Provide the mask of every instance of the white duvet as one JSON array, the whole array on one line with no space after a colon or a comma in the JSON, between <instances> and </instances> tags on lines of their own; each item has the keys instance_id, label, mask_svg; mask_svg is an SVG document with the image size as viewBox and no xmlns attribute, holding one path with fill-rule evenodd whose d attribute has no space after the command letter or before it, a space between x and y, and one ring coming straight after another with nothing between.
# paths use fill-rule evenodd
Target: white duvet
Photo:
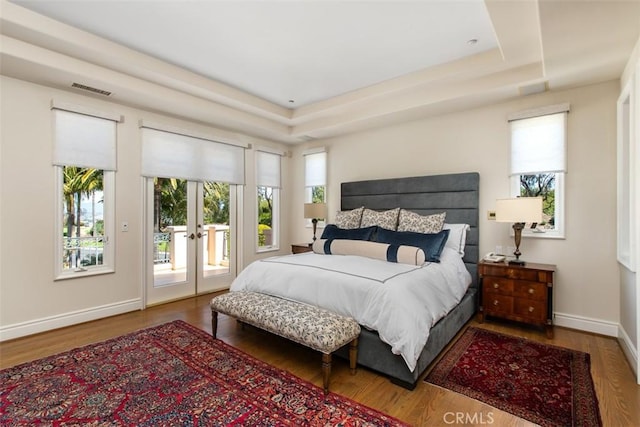
<instances>
[{"instance_id":1,"label":"white duvet","mask_svg":"<svg viewBox=\"0 0 640 427\"><path fill-rule=\"evenodd\" d=\"M410 370L414 370L419 356L428 338L432 326L458 304L471 282L471 278L458 253L446 247L441 256L441 263L429 263L419 266L394 263L352 255L322 255L311 252L302 254L273 257L254 262L245 268L230 286L232 291L255 291L318 306L355 319L364 327L378 331L380 338L391 346L393 353L402 356Z\"/></svg>"}]
</instances>

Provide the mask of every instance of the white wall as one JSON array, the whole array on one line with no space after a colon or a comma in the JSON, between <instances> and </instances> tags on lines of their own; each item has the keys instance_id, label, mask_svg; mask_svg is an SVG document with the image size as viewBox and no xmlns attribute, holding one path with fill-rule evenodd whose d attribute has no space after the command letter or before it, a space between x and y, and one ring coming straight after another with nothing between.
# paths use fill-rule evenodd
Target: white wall
<instances>
[{"instance_id":1,"label":"white wall","mask_svg":"<svg viewBox=\"0 0 640 427\"><path fill-rule=\"evenodd\" d=\"M566 176L566 239L560 240L525 238L521 246L524 260L557 265L555 301L556 324L617 336L617 326L620 317L618 271L616 259L616 102L619 91L619 81L611 82L525 97L512 101L331 139L311 142L295 150L292 174L300 182L303 176L301 151L316 146L326 146L328 151L328 187L329 221L334 218L333 212L339 209L340 183L345 181L475 171L480 172L480 237L481 253L493 250L496 245L513 245L508 226L486 220L486 211L494 209L495 199L509 197L508 159L509 151L509 128L506 117L510 113L536 107L566 102L572 104L568 122L568 172ZM297 241L307 241L310 233L303 225L301 192L294 188L292 213L296 226L291 236Z\"/></svg>"},{"instance_id":2,"label":"white wall","mask_svg":"<svg viewBox=\"0 0 640 427\"><path fill-rule=\"evenodd\" d=\"M0 228L2 232L0 243L0 338L4 339L140 308L143 289L143 180L140 175L140 149L139 120L143 119L231 138L238 138L256 145L284 150L283 145L235 134L92 98L33 84L2 76L0 80L1 98L0 195ZM116 174L116 225L128 220L130 230L124 234L117 229L115 239L116 273L66 280L54 281L54 182L54 169L51 164L52 128L50 104L53 99L89 106L123 115L126 120L118 125L118 170ZM254 178L254 150L246 150L247 185L244 192L244 215L241 230L243 252L240 257L247 263L262 256L255 251L256 208ZM289 219L287 209L282 209L282 222L285 226L281 236L283 243L281 253L289 253L287 224ZM288 182L290 158L284 157L283 162L283 183ZM288 192L283 189L282 205L288 204Z\"/></svg>"},{"instance_id":3,"label":"white wall","mask_svg":"<svg viewBox=\"0 0 640 427\"><path fill-rule=\"evenodd\" d=\"M0 207L0 331L5 338L7 331L39 328L139 308L142 291L142 180L139 173L140 151L137 123L140 118L185 127L183 121L2 76L0 171L1 202ZM304 191L302 151L313 146L326 146L329 152L328 199L330 212L339 209L339 185L343 181L470 171L479 171L481 178L481 253L490 251L497 245L510 246L509 227L484 220L487 211L494 208L495 199L509 196L509 181L507 176L509 132L506 116L511 112L561 102L570 102L569 131L569 171L566 178L566 240L525 239L521 248L527 260L556 264L555 310L557 324L614 335L620 319L619 271L616 261L615 222L616 192L615 175L615 102L619 92L619 82L613 81L556 93L551 92L493 105L307 144L293 149L293 158L283 158L282 220L281 253L287 253L289 242L309 242L312 230L305 228L302 212ZM53 169L51 165L51 123L50 104L52 97L122 113L126 121L118 126L118 171L116 177L116 222L128 220L130 231L116 235L116 274L53 282ZM255 254L255 209L253 185L245 187L242 250L244 265L267 254ZM253 153L249 150L247 157L247 183L253 182ZM291 149L268 141L252 141L257 145Z\"/></svg>"}]
</instances>

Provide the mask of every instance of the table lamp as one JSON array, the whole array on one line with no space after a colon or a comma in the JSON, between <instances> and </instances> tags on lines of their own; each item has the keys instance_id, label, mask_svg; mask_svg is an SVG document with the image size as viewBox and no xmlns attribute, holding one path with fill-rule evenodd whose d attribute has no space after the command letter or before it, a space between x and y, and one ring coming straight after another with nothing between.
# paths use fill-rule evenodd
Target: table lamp
<instances>
[{"instance_id":1,"label":"table lamp","mask_svg":"<svg viewBox=\"0 0 640 427\"><path fill-rule=\"evenodd\" d=\"M304 203L304 217L308 219L312 219L313 229L313 240L315 243L316 237L316 232L318 220L319 218L326 219L327 211L327 207L325 203Z\"/></svg>"},{"instance_id":2,"label":"table lamp","mask_svg":"<svg viewBox=\"0 0 640 427\"><path fill-rule=\"evenodd\" d=\"M542 221L542 197L519 197L510 199L501 199L496 201L496 221L513 223L514 236L516 249L514 253L516 259L509 261L509 264L516 265L524 265L526 262L519 260L521 253L519 249L521 241L522 231L526 223L538 223Z\"/></svg>"}]
</instances>

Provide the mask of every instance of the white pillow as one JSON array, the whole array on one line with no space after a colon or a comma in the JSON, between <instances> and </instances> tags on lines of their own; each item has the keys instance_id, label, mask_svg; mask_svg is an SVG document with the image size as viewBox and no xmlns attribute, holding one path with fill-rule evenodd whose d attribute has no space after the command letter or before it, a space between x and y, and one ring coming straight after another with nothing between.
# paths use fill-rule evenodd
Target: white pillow
<instances>
[{"instance_id":1,"label":"white pillow","mask_svg":"<svg viewBox=\"0 0 640 427\"><path fill-rule=\"evenodd\" d=\"M462 258L465 254L464 250L466 242L466 234L470 227L468 224L451 224L445 223L442 230L450 230L448 238L444 246L455 250Z\"/></svg>"}]
</instances>

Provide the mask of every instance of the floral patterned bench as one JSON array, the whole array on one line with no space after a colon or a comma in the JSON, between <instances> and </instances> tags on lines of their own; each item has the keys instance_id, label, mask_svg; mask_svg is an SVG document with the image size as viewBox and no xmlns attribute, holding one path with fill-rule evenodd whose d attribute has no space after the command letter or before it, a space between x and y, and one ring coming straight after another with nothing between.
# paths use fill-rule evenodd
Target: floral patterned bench
<instances>
[{"instance_id":1,"label":"floral patterned bench","mask_svg":"<svg viewBox=\"0 0 640 427\"><path fill-rule=\"evenodd\" d=\"M351 373L355 374L356 366L358 337L360 333L360 326L355 320L317 307L255 292L230 292L215 297L211 300L210 305L212 312L212 334L215 339L217 335L217 321L218 313L222 313L235 318L240 321L278 335L322 353L322 368L324 392L328 392L332 353L350 342L349 354Z\"/></svg>"}]
</instances>

